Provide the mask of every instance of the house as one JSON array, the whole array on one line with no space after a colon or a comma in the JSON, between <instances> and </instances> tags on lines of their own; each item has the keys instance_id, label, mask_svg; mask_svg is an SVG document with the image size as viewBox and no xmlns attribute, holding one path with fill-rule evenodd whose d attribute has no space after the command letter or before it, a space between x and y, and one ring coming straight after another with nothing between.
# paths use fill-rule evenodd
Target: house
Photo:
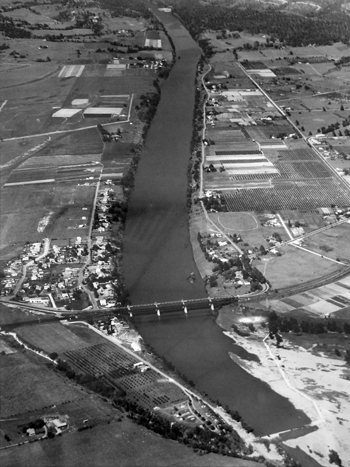
<instances>
[{"instance_id":1,"label":"house","mask_svg":"<svg viewBox=\"0 0 350 467\"><path fill-rule=\"evenodd\" d=\"M51 421L53 422L52 423L56 429L57 430L62 430L67 428L67 422L65 420L55 419Z\"/></svg>"}]
</instances>

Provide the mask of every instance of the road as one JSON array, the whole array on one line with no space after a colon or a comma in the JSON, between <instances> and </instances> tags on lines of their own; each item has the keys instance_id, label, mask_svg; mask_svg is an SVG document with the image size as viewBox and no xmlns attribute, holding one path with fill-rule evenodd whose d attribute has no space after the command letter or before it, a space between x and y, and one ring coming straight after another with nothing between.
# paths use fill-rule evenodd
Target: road
<instances>
[{"instance_id":1,"label":"road","mask_svg":"<svg viewBox=\"0 0 350 467\"><path fill-rule=\"evenodd\" d=\"M27 272L27 268L32 265L36 262L43 258L48 254L50 246L50 239L45 237L44 242L44 248L42 253L33 260L31 260L27 263L23 265L22 276L21 278L16 285L15 289L14 290L13 295L16 296L20 289L25 279Z\"/></svg>"},{"instance_id":2,"label":"road","mask_svg":"<svg viewBox=\"0 0 350 467\"><path fill-rule=\"evenodd\" d=\"M199 198L203 198L204 193L203 192L203 176L205 157L205 148L204 141L206 137L206 104L209 98L209 93L204 80L205 76L210 72L212 68L209 63L209 68L202 76L201 80L207 96L204 102L203 107L203 128L202 132L201 153L200 177ZM227 236L225 232L220 229L210 218L205 208L203 201L200 201L201 206L206 218L209 223L213 225L214 229L224 237L233 247L239 254L243 254L243 252L236 243L235 243Z\"/></svg>"}]
</instances>

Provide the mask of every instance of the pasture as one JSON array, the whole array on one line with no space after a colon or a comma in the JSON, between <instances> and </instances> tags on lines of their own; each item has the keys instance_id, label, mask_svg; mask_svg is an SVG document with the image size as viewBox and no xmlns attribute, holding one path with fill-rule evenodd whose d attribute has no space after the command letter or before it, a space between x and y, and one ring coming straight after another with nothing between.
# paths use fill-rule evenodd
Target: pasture
<instances>
[{"instance_id":1,"label":"pasture","mask_svg":"<svg viewBox=\"0 0 350 467\"><path fill-rule=\"evenodd\" d=\"M278 289L295 285L311 280L322 277L339 269L339 265L313 254L291 246L283 246L283 255L266 261L256 261L252 264L259 269L264 274L266 278L271 284L273 289Z\"/></svg>"},{"instance_id":2,"label":"pasture","mask_svg":"<svg viewBox=\"0 0 350 467\"><path fill-rule=\"evenodd\" d=\"M324 255L333 259L338 259L343 262L350 263L350 250L349 246L350 230L350 225L346 223L327 230L318 234L316 234L306 239L304 243L305 247L322 255Z\"/></svg>"},{"instance_id":3,"label":"pasture","mask_svg":"<svg viewBox=\"0 0 350 467\"><path fill-rule=\"evenodd\" d=\"M29 8L20 8L9 12L2 13L4 17L10 18L14 20L19 20L26 21L31 24L46 24L50 27L54 27L55 23L53 19L43 15L40 8L38 9L37 13L32 12ZM57 16L57 10L56 13ZM33 9L34 10L35 6Z\"/></svg>"},{"instance_id":4,"label":"pasture","mask_svg":"<svg viewBox=\"0 0 350 467\"><path fill-rule=\"evenodd\" d=\"M24 412L43 409L66 402L71 402L80 398L81 394L71 383L49 370L44 364L44 360L29 351L19 352L8 355L0 355L0 367L1 371L0 386L0 391L2 395L2 402L0 408L0 417L4 418L15 416Z\"/></svg>"},{"instance_id":5,"label":"pasture","mask_svg":"<svg viewBox=\"0 0 350 467\"><path fill-rule=\"evenodd\" d=\"M291 110L291 118L295 123L299 122L299 128L304 127L303 134L308 135L310 131L314 135L321 132L319 131L322 127L326 128L330 125L338 122L341 124L342 121L349 112L340 112L345 116L342 118L338 116L340 104L338 103L332 106L337 107L336 111L327 110L330 106L327 102L316 100L313 103L316 108L312 108L312 111L304 109L297 112ZM306 101L304 105L310 108L313 102ZM342 131L345 129L340 125L340 130ZM323 106L326 108L326 112L322 110ZM337 135L338 135L339 130L335 130Z\"/></svg>"},{"instance_id":6,"label":"pasture","mask_svg":"<svg viewBox=\"0 0 350 467\"><path fill-rule=\"evenodd\" d=\"M41 348L44 352L49 353L55 352L59 354L71 350L76 350L88 346L89 344L70 331L71 330L60 323L50 323L46 324L43 324L24 326L14 329L19 338L30 345Z\"/></svg>"},{"instance_id":7,"label":"pasture","mask_svg":"<svg viewBox=\"0 0 350 467\"><path fill-rule=\"evenodd\" d=\"M27 63L27 61L34 62L38 59L45 59L50 56L51 62L45 62L44 65L51 66L51 68L53 63L58 64L64 64L71 61L74 63L78 60L77 50L85 50L79 42L43 42L42 38L34 38L30 39L11 39L12 49L15 49L19 54L24 56L26 61L23 63ZM4 51L4 56L7 60L16 64L17 62L13 62L14 59L8 54L12 51L10 49ZM38 30L38 33L43 35L50 34L55 34L55 31L47 30ZM44 43L49 48L40 48ZM79 39L79 35L73 39ZM66 32L70 33L73 31L69 30ZM66 31L57 31L60 33Z\"/></svg>"}]
</instances>

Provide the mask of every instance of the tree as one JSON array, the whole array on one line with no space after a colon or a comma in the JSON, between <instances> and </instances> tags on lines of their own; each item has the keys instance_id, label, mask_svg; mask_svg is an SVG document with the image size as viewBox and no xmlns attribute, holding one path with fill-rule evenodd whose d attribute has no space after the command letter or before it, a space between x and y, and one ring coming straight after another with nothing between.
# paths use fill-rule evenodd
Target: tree
<instances>
[{"instance_id":1,"label":"tree","mask_svg":"<svg viewBox=\"0 0 350 467\"><path fill-rule=\"evenodd\" d=\"M343 103L340 107L340 111L344 111L344 108Z\"/></svg>"},{"instance_id":2,"label":"tree","mask_svg":"<svg viewBox=\"0 0 350 467\"><path fill-rule=\"evenodd\" d=\"M346 350L345 359L346 362L349 366L350 364L350 350Z\"/></svg>"},{"instance_id":3,"label":"tree","mask_svg":"<svg viewBox=\"0 0 350 467\"><path fill-rule=\"evenodd\" d=\"M268 318L269 330L271 334L276 334L278 331L278 321L279 319L277 314L275 311L271 311L269 314Z\"/></svg>"},{"instance_id":4,"label":"tree","mask_svg":"<svg viewBox=\"0 0 350 467\"><path fill-rule=\"evenodd\" d=\"M330 450L329 457L329 461L331 464L335 463L336 465L340 467L342 466L342 462L337 452L333 450Z\"/></svg>"}]
</instances>

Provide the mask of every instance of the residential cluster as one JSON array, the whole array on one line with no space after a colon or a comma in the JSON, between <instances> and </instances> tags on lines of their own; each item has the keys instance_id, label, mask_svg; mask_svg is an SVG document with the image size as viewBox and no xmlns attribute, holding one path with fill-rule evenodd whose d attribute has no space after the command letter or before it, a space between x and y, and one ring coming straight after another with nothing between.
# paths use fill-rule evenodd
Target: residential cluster
<instances>
[{"instance_id":1,"label":"residential cluster","mask_svg":"<svg viewBox=\"0 0 350 467\"><path fill-rule=\"evenodd\" d=\"M79 286L79 273L88 256L88 243L80 237L75 237L74 244L61 246L54 244L50 244L50 239L44 239L42 243L38 242L26 244L20 256L8 262L4 270L5 277L1 281L1 295L27 302L48 307L59 308L65 307L74 308L83 306L87 301L84 293Z\"/></svg>"},{"instance_id":2,"label":"residential cluster","mask_svg":"<svg viewBox=\"0 0 350 467\"><path fill-rule=\"evenodd\" d=\"M87 286L93 293L96 301L96 306L106 308L115 307L119 302L123 287L120 281L115 259L116 254L121 250L110 236L113 222L119 221L124 214L116 198L116 192L111 188L111 184L108 180L105 186L99 190L96 204L92 231L90 263L83 269L83 284Z\"/></svg>"}]
</instances>

